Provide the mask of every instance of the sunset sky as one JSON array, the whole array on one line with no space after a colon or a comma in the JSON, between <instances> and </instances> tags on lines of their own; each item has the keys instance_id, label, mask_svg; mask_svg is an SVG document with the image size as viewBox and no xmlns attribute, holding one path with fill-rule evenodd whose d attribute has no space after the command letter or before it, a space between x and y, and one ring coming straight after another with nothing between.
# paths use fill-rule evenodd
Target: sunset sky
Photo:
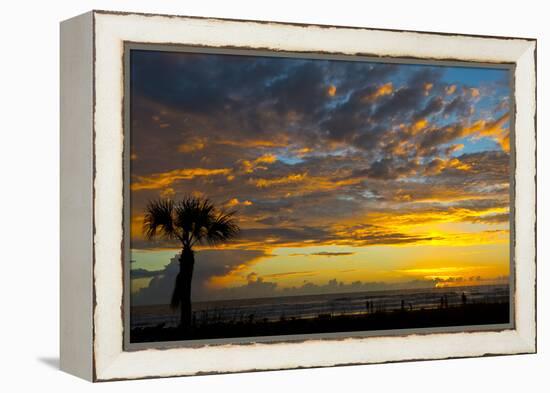
<instances>
[{"instance_id":1,"label":"sunset sky","mask_svg":"<svg viewBox=\"0 0 550 393\"><path fill-rule=\"evenodd\" d=\"M509 275L510 86L508 69L459 67L269 57L202 54L133 50L131 56L131 260L133 301L139 304L168 304L178 266L173 258L178 251L177 243L144 240L141 227L146 201L160 197L176 199L186 195L205 195L222 208L236 210L241 236L215 249L197 249L192 299L198 300L443 286L505 283Z\"/></svg>"}]
</instances>

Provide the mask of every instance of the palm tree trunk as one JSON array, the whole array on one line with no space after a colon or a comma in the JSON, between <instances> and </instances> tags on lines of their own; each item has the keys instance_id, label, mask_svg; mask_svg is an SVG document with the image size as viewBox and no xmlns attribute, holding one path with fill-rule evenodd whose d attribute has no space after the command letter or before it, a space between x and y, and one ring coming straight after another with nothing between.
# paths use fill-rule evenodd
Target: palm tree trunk
<instances>
[{"instance_id":1,"label":"palm tree trunk","mask_svg":"<svg viewBox=\"0 0 550 393\"><path fill-rule=\"evenodd\" d=\"M186 247L182 251L180 258L180 271L178 275L176 285L180 290L178 291L180 306L180 325L182 329L187 329L191 326L192 318L191 293L191 288L194 265L194 251Z\"/></svg>"}]
</instances>

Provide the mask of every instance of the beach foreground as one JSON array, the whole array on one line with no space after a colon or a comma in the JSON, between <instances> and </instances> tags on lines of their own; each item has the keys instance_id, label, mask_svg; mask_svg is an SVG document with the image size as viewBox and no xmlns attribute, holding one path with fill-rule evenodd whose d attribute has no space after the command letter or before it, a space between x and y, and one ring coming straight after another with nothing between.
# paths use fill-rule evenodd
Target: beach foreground
<instances>
[{"instance_id":1,"label":"beach foreground","mask_svg":"<svg viewBox=\"0 0 550 393\"><path fill-rule=\"evenodd\" d=\"M371 313L351 315L341 315L321 314L314 318L282 318L275 321L266 319L257 321L253 320L211 322L203 325L197 324L184 331L176 327L155 326L145 327L138 327L131 329L130 343L136 343L227 338L271 336L308 334L406 329L503 324L508 324L510 317L510 308L508 302L467 304L442 308L430 309L379 311Z\"/></svg>"}]
</instances>

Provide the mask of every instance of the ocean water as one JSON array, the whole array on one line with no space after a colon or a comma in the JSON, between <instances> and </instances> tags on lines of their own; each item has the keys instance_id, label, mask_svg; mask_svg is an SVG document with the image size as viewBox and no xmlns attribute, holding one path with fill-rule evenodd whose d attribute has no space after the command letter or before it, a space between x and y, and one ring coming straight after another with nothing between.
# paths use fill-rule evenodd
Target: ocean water
<instances>
[{"instance_id":1,"label":"ocean water","mask_svg":"<svg viewBox=\"0 0 550 393\"><path fill-rule=\"evenodd\" d=\"M224 322L275 320L298 318L313 318L326 316L353 315L397 310L403 308L408 310L429 309L437 308L445 304L449 307L462 304L464 294L467 303L504 303L510 300L509 285L491 285L489 286L478 286L369 292L274 297L264 298L193 302L194 321L198 324ZM178 325L179 314L167 305L155 305L153 306L136 306L131 308L130 322L131 328L163 325L167 327Z\"/></svg>"}]
</instances>

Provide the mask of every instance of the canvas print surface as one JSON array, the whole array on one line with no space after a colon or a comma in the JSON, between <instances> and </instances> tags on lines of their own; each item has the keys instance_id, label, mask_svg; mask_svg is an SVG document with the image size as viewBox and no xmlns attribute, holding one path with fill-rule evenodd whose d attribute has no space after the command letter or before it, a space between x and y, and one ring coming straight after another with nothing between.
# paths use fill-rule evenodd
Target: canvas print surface
<instances>
[{"instance_id":1,"label":"canvas print surface","mask_svg":"<svg viewBox=\"0 0 550 393\"><path fill-rule=\"evenodd\" d=\"M428 329L495 329L509 325L513 309L510 299L513 264L510 257L511 123L513 108L510 68L489 65L429 63L360 58L334 59L277 55L210 53L153 48L129 50L126 97L129 111L127 129L127 178L129 211L125 224L130 246L126 260L129 310L127 327L130 343L146 343L303 335L340 333L387 334Z\"/></svg>"}]
</instances>

